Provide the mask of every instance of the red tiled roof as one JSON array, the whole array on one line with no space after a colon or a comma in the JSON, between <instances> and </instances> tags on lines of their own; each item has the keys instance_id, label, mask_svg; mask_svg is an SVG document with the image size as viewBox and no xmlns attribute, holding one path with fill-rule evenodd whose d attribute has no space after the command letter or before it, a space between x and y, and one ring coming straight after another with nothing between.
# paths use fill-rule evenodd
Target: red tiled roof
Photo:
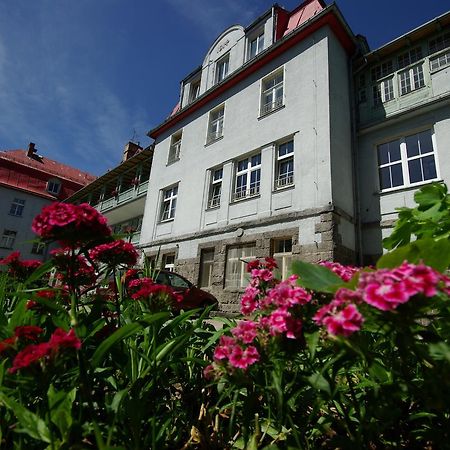
<instances>
[{"instance_id":1,"label":"red tiled roof","mask_svg":"<svg viewBox=\"0 0 450 450\"><path fill-rule=\"evenodd\" d=\"M70 180L83 186L95 180L97 177L86 172L81 171L73 167L58 162L45 157L40 157L36 155L32 157L27 157L27 151L19 149L17 150L10 150L0 151L0 159L8 160L8 161L16 163L53 175L58 178Z\"/></svg>"}]
</instances>

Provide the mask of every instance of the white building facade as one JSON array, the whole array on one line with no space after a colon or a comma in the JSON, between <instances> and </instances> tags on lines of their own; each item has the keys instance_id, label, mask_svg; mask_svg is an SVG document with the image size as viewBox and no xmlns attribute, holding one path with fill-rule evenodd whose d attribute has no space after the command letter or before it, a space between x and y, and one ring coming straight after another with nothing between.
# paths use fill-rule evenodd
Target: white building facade
<instances>
[{"instance_id":1,"label":"white building facade","mask_svg":"<svg viewBox=\"0 0 450 450\"><path fill-rule=\"evenodd\" d=\"M176 113L148 134L155 139L153 164L139 245L150 258L160 255L164 266L172 267L218 297L222 312L235 312L238 308L238 299L247 282L245 261L259 257L276 256L284 276L291 258L313 261L335 259L354 263L356 252L353 152L351 122L350 59L358 43L335 6L327 7L320 1L307 1L291 13L275 6L247 29L235 25L221 34L209 50L201 67L182 82L181 103Z\"/></svg>"}]
</instances>

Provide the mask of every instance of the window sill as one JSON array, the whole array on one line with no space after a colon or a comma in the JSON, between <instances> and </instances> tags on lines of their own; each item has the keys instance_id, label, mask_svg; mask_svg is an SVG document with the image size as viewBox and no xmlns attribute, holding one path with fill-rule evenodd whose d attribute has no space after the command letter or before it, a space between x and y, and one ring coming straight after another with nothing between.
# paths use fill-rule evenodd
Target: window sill
<instances>
[{"instance_id":1,"label":"window sill","mask_svg":"<svg viewBox=\"0 0 450 450\"><path fill-rule=\"evenodd\" d=\"M278 192L288 190L293 189L295 188L295 184L290 184L285 186L279 187L274 187L272 191L273 194Z\"/></svg>"},{"instance_id":2,"label":"window sill","mask_svg":"<svg viewBox=\"0 0 450 450\"><path fill-rule=\"evenodd\" d=\"M388 189L376 191L373 195L383 196L386 195L399 192L413 190L417 189L425 185L433 183L442 183L445 181L442 179L431 179L433 180L428 180L416 183L406 186L400 186Z\"/></svg>"},{"instance_id":3,"label":"window sill","mask_svg":"<svg viewBox=\"0 0 450 450\"><path fill-rule=\"evenodd\" d=\"M174 218L170 218L168 219L161 220L157 223L159 224L163 224L174 221Z\"/></svg>"},{"instance_id":4,"label":"window sill","mask_svg":"<svg viewBox=\"0 0 450 450\"><path fill-rule=\"evenodd\" d=\"M246 288L244 287L224 287L224 292L232 293L236 293L240 294L244 293Z\"/></svg>"},{"instance_id":5,"label":"window sill","mask_svg":"<svg viewBox=\"0 0 450 450\"><path fill-rule=\"evenodd\" d=\"M271 110L263 114L260 114L258 118L256 119L260 120L268 116L269 116L274 113L285 108L285 104L282 104L282 105Z\"/></svg>"},{"instance_id":6,"label":"window sill","mask_svg":"<svg viewBox=\"0 0 450 450\"><path fill-rule=\"evenodd\" d=\"M205 210L205 211L209 211L216 210L220 208L220 204L219 204L212 206L208 206Z\"/></svg>"},{"instance_id":7,"label":"window sill","mask_svg":"<svg viewBox=\"0 0 450 450\"><path fill-rule=\"evenodd\" d=\"M255 199L260 197L260 194L255 194L257 195L248 196L232 200L230 203L231 204L235 204L250 200Z\"/></svg>"},{"instance_id":8,"label":"window sill","mask_svg":"<svg viewBox=\"0 0 450 450\"><path fill-rule=\"evenodd\" d=\"M222 134L221 136L214 139L209 140L205 143L204 147L207 147L213 144L218 141L222 140L224 137Z\"/></svg>"},{"instance_id":9,"label":"window sill","mask_svg":"<svg viewBox=\"0 0 450 450\"><path fill-rule=\"evenodd\" d=\"M450 67L450 63L447 63L447 64L443 66L432 70L431 68L430 70L430 74L432 75L436 73L441 71Z\"/></svg>"},{"instance_id":10,"label":"window sill","mask_svg":"<svg viewBox=\"0 0 450 450\"><path fill-rule=\"evenodd\" d=\"M21 215L12 214L8 213L9 216L18 218L22 218L23 217L22 213Z\"/></svg>"}]
</instances>

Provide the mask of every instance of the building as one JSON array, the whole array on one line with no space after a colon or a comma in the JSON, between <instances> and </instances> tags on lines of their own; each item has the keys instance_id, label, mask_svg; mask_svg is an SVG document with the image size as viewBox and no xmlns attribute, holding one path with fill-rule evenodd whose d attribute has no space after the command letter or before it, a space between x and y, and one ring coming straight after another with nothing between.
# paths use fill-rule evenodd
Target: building
<instances>
[{"instance_id":1,"label":"building","mask_svg":"<svg viewBox=\"0 0 450 450\"><path fill-rule=\"evenodd\" d=\"M62 201L95 179L95 177L77 169L50 159L38 154L34 143L30 143L27 150L12 150L0 151L0 204L3 210L0 219L0 231L1 235L0 248L0 258L4 258L14 250L18 250L23 258L45 259L47 251L46 247L36 241L36 237L31 229L32 220L41 210L43 206L55 201Z\"/></svg>"},{"instance_id":2,"label":"building","mask_svg":"<svg viewBox=\"0 0 450 450\"><path fill-rule=\"evenodd\" d=\"M357 125L357 161L359 176L357 193L359 205L358 209L361 234L360 251L366 263L373 263L382 252L381 239L389 235L396 217L395 208L414 205L413 197L418 187L431 181L444 180L448 185L450 181L450 13L446 13L375 50L366 53L355 61L354 78Z\"/></svg>"},{"instance_id":3,"label":"building","mask_svg":"<svg viewBox=\"0 0 450 450\"><path fill-rule=\"evenodd\" d=\"M327 6L322 0L307 0L290 12L275 5L248 27L233 26L223 32L211 46L202 64L181 82L180 101L169 118L148 133L155 141L153 165L139 245L150 259L161 256L160 265L183 274L218 297L222 312L236 312L238 300L247 281L245 260L271 255L277 258L283 276L292 258L309 261L334 260L346 263L373 262L382 252L381 238L390 232L395 218L395 206L412 206L414 191L425 182L450 179L450 163L447 149L450 143L449 102L450 39L449 28L450 14L446 14L372 52L364 38L353 34L336 5Z\"/></svg>"},{"instance_id":4,"label":"building","mask_svg":"<svg viewBox=\"0 0 450 450\"><path fill-rule=\"evenodd\" d=\"M67 199L68 202L77 203L87 202L93 206L107 218L109 224L115 233L125 234L128 239L135 244L139 242L146 195L148 186L153 154L153 146L145 148L134 142L128 142L125 146L121 163L111 170L102 175Z\"/></svg>"}]
</instances>

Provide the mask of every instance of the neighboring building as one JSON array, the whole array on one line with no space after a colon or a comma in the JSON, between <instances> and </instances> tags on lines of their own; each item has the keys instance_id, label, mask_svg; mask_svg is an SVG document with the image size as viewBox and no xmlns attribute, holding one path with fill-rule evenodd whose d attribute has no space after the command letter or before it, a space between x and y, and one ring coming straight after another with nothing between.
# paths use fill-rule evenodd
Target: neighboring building
<instances>
[{"instance_id":1,"label":"neighboring building","mask_svg":"<svg viewBox=\"0 0 450 450\"><path fill-rule=\"evenodd\" d=\"M108 219L108 223L115 233L126 234L128 239L135 244L139 242L146 195L147 193L153 153L153 146L143 149L140 145L133 142L128 142L124 149L122 161L118 166L101 176L66 200L70 202L79 203L87 202L93 206Z\"/></svg>"},{"instance_id":2,"label":"neighboring building","mask_svg":"<svg viewBox=\"0 0 450 450\"><path fill-rule=\"evenodd\" d=\"M22 258L45 259L48 249L43 245L36 242L36 237L31 229L31 223L35 216L40 213L43 206L55 201L62 201L96 178L87 173L37 154L34 142L30 143L28 150L12 150L0 151L0 203L2 210L0 217L0 258L3 258L15 250L21 251Z\"/></svg>"},{"instance_id":3,"label":"neighboring building","mask_svg":"<svg viewBox=\"0 0 450 450\"><path fill-rule=\"evenodd\" d=\"M450 13L446 13L379 48L364 55L356 61L354 73L358 121L357 138L359 177L358 189L361 230L361 251L367 264L373 262L382 252L381 239L389 235L396 217L395 208L414 205L413 195L421 185L434 181L444 180L448 185L450 181Z\"/></svg>"},{"instance_id":4,"label":"neighboring building","mask_svg":"<svg viewBox=\"0 0 450 450\"><path fill-rule=\"evenodd\" d=\"M247 281L245 260L271 255L277 258L284 274L292 257L309 261L336 260L350 263L356 260L355 182L352 151L351 60L360 44L347 25L336 5L327 6L320 0L308 0L291 12L275 5L248 27L233 26L219 36L208 51L202 65L181 82L181 102L168 119L148 134L155 139L154 166L150 179L140 243L147 255L152 258L160 251L163 266L176 270L218 297L221 311L232 312L238 310L238 299Z\"/></svg>"}]
</instances>

